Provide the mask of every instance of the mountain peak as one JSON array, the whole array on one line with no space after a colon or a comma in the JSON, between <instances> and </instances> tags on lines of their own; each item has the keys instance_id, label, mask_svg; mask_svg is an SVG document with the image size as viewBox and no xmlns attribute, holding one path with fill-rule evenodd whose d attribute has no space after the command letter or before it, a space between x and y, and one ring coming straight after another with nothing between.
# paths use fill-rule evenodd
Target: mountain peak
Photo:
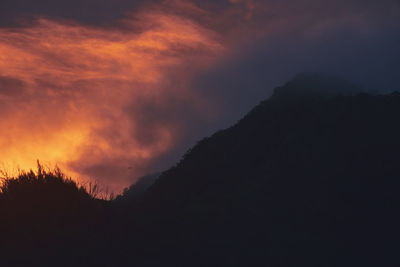
<instances>
[{"instance_id":1,"label":"mountain peak","mask_svg":"<svg viewBox=\"0 0 400 267\"><path fill-rule=\"evenodd\" d=\"M326 97L330 97L340 95L353 95L362 91L361 88L348 81L331 75L320 73L306 72L308 73L301 73L295 76L294 78L284 85L275 89L273 96L275 98L280 98L284 97L287 98L311 96Z\"/></svg>"}]
</instances>

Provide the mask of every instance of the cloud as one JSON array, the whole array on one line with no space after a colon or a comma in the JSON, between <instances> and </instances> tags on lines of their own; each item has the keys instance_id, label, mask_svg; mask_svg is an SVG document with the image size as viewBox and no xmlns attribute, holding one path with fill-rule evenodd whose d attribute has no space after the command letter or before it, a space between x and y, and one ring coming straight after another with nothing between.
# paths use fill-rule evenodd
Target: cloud
<instances>
[{"instance_id":1,"label":"cloud","mask_svg":"<svg viewBox=\"0 0 400 267\"><path fill-rule=\"evenodd\" d=\"M120 31L42 19L30 27L0 30L0 72L3 77L0 81L7 88L1 91L13 99L0 99L2 105L13 102L8 108L8 115L1 118L1 123L9 128L1 133L2 149L1 161L19 164L23 168L33 167L35 158L52 164L57 163L73 174L83 178L93 176L115 189L129 184L132 178L142 175L148 171L151 160L168 151L176 141L179 124L180 111L194 112L202 106L193 93L184 88L192 73L211 64L224 49L213 32L187 19L155 10L151 12L138 13L133 17L124 21L124 29ZM20 94L12 95L23 83L27 91L22 99ZM129 32L130 23L134 24L135 29ZM136 22L140 22L140 32Z\"/></svg>"},{"instance_id":2,"label":"cloud","mask_svg":"<svg viewBox=\"0 0 400 267\"><path fill-rule=\"evenodd\" d=\"M209 70L199 73L192 85L205 98L214 101L211 105L217 109L216 113L220 115L218 125L227 127L233 123L261 100L267 98L275 87L284 83L300 72L325 72L351 80L370 90L375 90L383 92L398 88L398 75L400 71L400 53L397 48L400 44L400 27L396 20L400 14L400 3L395 1L337 1L333 2L304 0L305 1L274 1L254 2L258 5L249 24L233 33L228 34L226 38L235 44L231 54L221 60Z\"/></svg>"},{"instance_id":3,"label":"cloud","mask_svg":"<svg viewBox=\"0 0 400 267\"><path fill-rule=\"evenodd\" d=\"M18 96L23 94L25 85L24 85L23 81L17 79L11 78L13 77L0 76L0 97L14 96Z\"/></svg>"},{"instance_id":4,"label":"cloud","mask_svg":"<svg viewBox=\"0 0 400 267\"><path fill-rule=\"evenodd\" d=\"M113 190L118 190L134 181L135 177L164 169L171 165L198 139L234 122L256 104L270 95L273 88L285 82L299 72L311 71L332 73L379 90L390 89L397 85L400 57L399 47L400 43L398 19L400 12L399 1L341 0L334 1L306 0L267 0L117 1L40 1L15 0L2 2L0 26L0 123L10 130L0 133L1 161L26 168L33 167L37 158L52 164L57 163L71 174L84 180L88 177L93 177Z\"/></svg>"},{"instance_id":5,"label":"cloud","mask_svg":"<svg viewBox=\"0 0 400 267\"><path fill-rule=\"evenodd\" d=\"M125 0L116 0L112 1L106 0L63 0L59 1L37 0L33 1L27 0L5 0L0 3L0 25L5 26L16 26L29 23L37 17L44 17L52 19L60 19L73 20L81 23L95 25L106 25L116 20L118 20L125 15L127 11L135 10L142 6L145 3L156 3L161 1Z\"/></svg>"}]
</instances>

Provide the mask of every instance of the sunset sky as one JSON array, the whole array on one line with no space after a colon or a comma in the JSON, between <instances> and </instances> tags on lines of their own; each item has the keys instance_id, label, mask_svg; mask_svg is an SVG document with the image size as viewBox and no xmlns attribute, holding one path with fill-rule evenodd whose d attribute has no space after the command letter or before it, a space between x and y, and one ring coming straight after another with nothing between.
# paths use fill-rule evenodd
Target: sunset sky
<instances>
[{"instance_id":1,"label":"sunset sky","mask_svg":"<svg viewBox=\"0 0 400 267\"><path fill-rule=\"evenodd\" d=\"M400 88L400 2L396 0L204 0L148 1L118 0L1 0L0 6L0 165L9 170L34 168L37 159L49 166L58 165L75 179L83 182L94 180L113 191L118 192L145 174L161 171L176 163L187 149L203 137L232 124L259 102L269 96L274 88L300 72L310 71L331 73L351 80L369 90L385 92Z\"/></svg>"}]
</instances>

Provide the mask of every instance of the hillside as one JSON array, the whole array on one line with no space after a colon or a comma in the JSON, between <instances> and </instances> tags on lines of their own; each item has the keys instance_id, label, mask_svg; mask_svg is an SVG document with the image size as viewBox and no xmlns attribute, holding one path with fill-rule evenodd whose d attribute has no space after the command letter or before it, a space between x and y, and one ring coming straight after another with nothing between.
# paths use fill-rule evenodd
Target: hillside
<instances>
[{"instance_id":1,"label":"hillside","mask_svg":"<svg viewBox=\"0 0 400 267\"><path fill-rule=\"evenodd\" d=\"M262 266L354 266L358 264L377 266L384 263L390 265L395 245L399 218L396 211L399 204L400 150L400 93L374 96L356 92L357 88L345 81L314 74L301 75L275 91L273 96L260 104L234 126L204 139L191 149L178 164L164 173L139 202L133 203L133 224L144 237L140 244L152 239L150 246L157 251L165 251L165 258L161 258L160 263L171 259L171 267L177 259L186 264L198 266L216 265L225 266L262 264ZM136 240L140 239L135 231Z\"/></svg>"},{"instance_id":2,"label":"hillside","mask_svg":"<svg viewBox=\"0 0 400 267\"><path fill-rule=\"evenodd\" d=\"M54 236L46 246L29 245L29 266L35 258L44 267L42 251L52 252L44 258L66 266L312 266L395 266L400 220L398 213L400 201L399 189L400 185L400 93L385 95L371 95L360 93L357 87L343 80L316 74L302 74L277 89L271 98L259 104L235 125L202 140L185 154L181 161L165 172L153 183L155 176L149 176L141 184L132 187L114 202L105 204L91 218L71 228L77 231L68 244ZM86 207L98 205L92 199ZM68 226L63 225L62 233L68 233ZM67 215L75 219L75 212ZM45 216L46 220L51 220L51 216ZM79 190L73 186L74 192Z\"/></svg>"}]
</instances>

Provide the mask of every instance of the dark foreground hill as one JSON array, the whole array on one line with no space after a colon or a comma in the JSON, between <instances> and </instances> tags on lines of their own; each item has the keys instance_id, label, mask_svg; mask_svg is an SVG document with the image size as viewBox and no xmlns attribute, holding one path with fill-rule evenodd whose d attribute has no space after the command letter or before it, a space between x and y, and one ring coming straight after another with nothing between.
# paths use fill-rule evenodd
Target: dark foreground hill
<instances>
[{"instance_id":1,"label":"dark foreground hill","mask_svg":"<svg viewBox=\"0 0 400 267\"><path fill-rule=\"evenodd\" d=\"M106 221L106 212L107 202L95 198L97 188L91 186L87 188L77 185L74 181L67 177L58 169L52 171L44 169L38 162L38 171L22 172L14 178L3 173L0 188L0 266L46 266L46 262L49 262L57 257L56 252L63 252L59 250L64 246L66 252L71 248L84 244L91 245L101 229L102 221ZM78 239L81 244L76 244Z\"/></svg>"},{"instance_id":2,"label":"dark foreground hill","mask_svg":"<svg viewBox=\"0 0 400 267\"><path fill-rule=\"evenodd\" d=\"M354 94L359 89L346 82L321 76L308 74L299 76L287 84L277 89L272 97L259 105L235 125L201 141L186 154L178 164L162 174L143 196L125 199L123 204L118 201L104 211L107 215L107 227L100 227L96 237L81 245L77 236L75 246L66 248L69 252L51 250L51 256L70 266L104 265L109 266L398 266L397 252L399 236L400 172L400 94L380 95ZM52 245L62 247L55 238Z\"/></svg>"}]
</instances>

